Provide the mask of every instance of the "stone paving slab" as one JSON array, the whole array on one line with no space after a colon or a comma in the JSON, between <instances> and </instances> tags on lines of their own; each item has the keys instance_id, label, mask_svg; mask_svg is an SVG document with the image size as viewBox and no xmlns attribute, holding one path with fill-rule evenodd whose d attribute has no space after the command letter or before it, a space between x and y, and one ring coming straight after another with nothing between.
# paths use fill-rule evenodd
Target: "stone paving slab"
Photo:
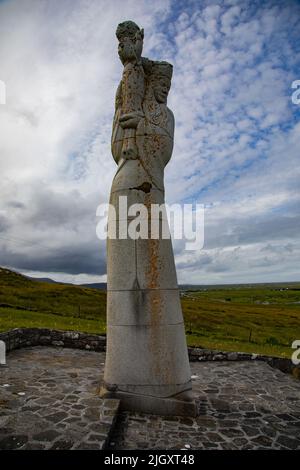
<instances>
[{"instance_id":1,"label":"stone paving slab","mask_svg":"<svg viewBox=\"0 0 300 470\"><path fill-rule=\"evenodd\" d=\"M200 449L300 449L300 382L291 376L283 373L263 362L248 361L240 362L191 362L193 381L199 412L198 418L163 417L123 412L116 419L119 403L115 400L101 400L97 394L104 368L105 353L58 348L36 347L11 351L7 357L7 367L0 367L0 449L101 449L105 447L112 449L177 449L181 448Z\"/></svg>"},{"instance_id":2,"label":"stone paving slab","mask_svg":"<svg viewBox=\"0 0 300 470\"><path fill-rule=\"evenodd\" d=\"M107 444L111 428L114 422L119 405L118 400L101 400L98 394L100 378L103 373L105 355L94 352L84 352L77 350L43 347L37 347L13 351L7 357L7 367L0 369L0 449L102 449Z\"/></svg>"},{"instance_id":3,"label":"stone paving slab","mask_svg":"<svg viewBox=\"0 0 300 470\"><path fill-rule=\"evenodd\" d=\"M163 418L154 416L122 412L111 437L110 448L127 449L236 449L300 449L300 382L291 376L272 368L268 364L261 362L219 362L191 363L193 378L193 389L197 398L199 414L197 418L180 418L175 417Z\"/></svg>"}]
</instances>

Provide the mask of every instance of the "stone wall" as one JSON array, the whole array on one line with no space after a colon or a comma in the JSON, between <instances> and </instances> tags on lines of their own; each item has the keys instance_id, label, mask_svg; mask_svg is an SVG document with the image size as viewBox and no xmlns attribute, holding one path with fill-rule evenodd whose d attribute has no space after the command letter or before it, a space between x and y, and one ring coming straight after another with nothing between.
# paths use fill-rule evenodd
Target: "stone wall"
<instances>
[{"instance_id":1,"label":"stone wall","mask_svg":"<svg viewBox=\"0 0 300 470\"><path fill-rule=\"evenodd\" d=\"M76 331L65 331L37 328L18 328L0 334L0 339L6 343L6 348L7 352L18 348L43 345L41 346L50 346L63 347L96 351L105 351L106 342L106 338L102 336L84 333Z\"/></svg>"},{"instance_id":2,"label":"stone wall","mask_svg":"<svg viewBox=\"0 0 300 470\"><path fill-rule=\"evenodd\" d=\"M32 328L18 328L0 334L0 340L5 342L7 352L18 348L34 346L51 346L81 349L96 351L106 351L106 337L98 335L84 333L76 331L63 331L50 329ZM271 366L276 368L286 373L292 373L295 377L300 379L300 366L295 366L290 359L279 358L249 353L221 351L197 348L188 348L190 362L201 361L248 361L257 360L266 362Z\"/></svg>"},{"instance_id":3,"label":"stone wall","mask_svg":"<svg viewBox=\"0 0 300 470\"><path fill-rule=\"evenodd\" d=\"M197 348L189 348L189 357L191 362L200 361L250 361L254 360L263 361L267 363L271 366L280 370L286 373L292 373L295 377L300 379L300 365L295 366L290 359L267 356L252 353L234 352L230 352L213 350Z\"/></svg>"}]
</instances>

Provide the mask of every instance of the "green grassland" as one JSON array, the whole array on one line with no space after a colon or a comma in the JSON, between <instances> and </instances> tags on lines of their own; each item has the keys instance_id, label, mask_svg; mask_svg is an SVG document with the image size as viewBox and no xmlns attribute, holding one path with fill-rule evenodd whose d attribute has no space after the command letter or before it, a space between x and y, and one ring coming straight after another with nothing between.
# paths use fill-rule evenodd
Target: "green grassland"
<instances>
[{"instance_id":1,"label":"green grassland","mask_svg":"<svg viewBox=\"0 0 300 470\"><path fill-rule=\"evenodd\" d=\"M0 331L5 331L12 328L23 327L44 327L69 330L77 330L94 333L104 333L106 326L106 291L70 285L33 281L15 272L0 268Z\"/></svg>"},{"instance_id":2,"label":"green grassland","mask_svg":"<svg viewBox=\"0 0 300 470\"><path fill-rule=\"evenodd\" d=\"M221 286L187 289L181 292L181 299L185 322L188 345L231 351L245 351L285 357L290 357L292 352L291 345L295 339L300 339L300 282L289 284L270 284L247 286ZM106 292L103 290L77 286L33 281L17 273L0 268L0 332L19 327L43 327L67 330L79 330L84 332L105 334L106 330Z\"/></svg>"},{"instance_id":3,"label":"green grassland","mask_svg":"<svg viewBox=\"0 0 300 470\"><path fill-rule=\"evenodd\" d=\"M186 325L188 341L190 345L200 346L209 348L235 351L254 352L269 355L291 357L291 344L296 339L300 339L300 284L293 283L292 285L275 286L257 285L252 287L236 286L230 286L198 291L188 291L183 293L182 302Z\"/></svg>"}]
</instances>

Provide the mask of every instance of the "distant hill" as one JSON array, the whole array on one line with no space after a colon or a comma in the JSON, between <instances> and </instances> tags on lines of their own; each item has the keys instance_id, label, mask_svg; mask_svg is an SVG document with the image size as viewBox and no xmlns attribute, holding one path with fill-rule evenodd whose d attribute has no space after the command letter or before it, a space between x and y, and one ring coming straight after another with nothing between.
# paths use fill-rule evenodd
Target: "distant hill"
<instances>
[{"instance_id":1,"label":"distant hill","mask_svg":"<svg viewBox=\"0 0 300 470\"><path fill-rule=\"evenodd\" d=\"M0 286L9 286L13 287L14 286L23 286L25 287L30 286L31 282L32 282L31 279L15 271L5 268L0 267Z\"/></svg>"},{"instance_id":2,"label":"distant hill","mask_svg":"<svg viewBox=\"0 0 300 470\"><path fill-rule=\"evenodd\" d=\"M240 283L233 284L235 283L229 284L204 284L199 285L193 284L183 284L179 285L180 290L185 291L200 291L198 290L205 291L209 290L230 289L239 289L243 288L244 289L263 288L280 289L284 288L298 290L299 285L299 281L293 281L289 282L283 282L261 283Z\"/></svg>"},{"instance_id":3,"label":"distant hill","mask_svg":"<svg viewBox=\"0 0 300 470\"><path fill-rule=\"evenodd\" d=\"M27 276L24 276L28 279L33 280L31 281L36 281L54 284L60 284L74 286L86 287L89 288L106 290L107 286L107 284L105 283L92 283L76 284L63 282L59 282L54 280L50 278L39 278Z\"/></svg>"},{"instance_id":4,"label":"distant hill","mask_svg":"<svg viewBox=\"0 0 300 470\"><path fill-rule=\"evenodd\" d=\"M24 276L33 281L45 282L48 283L53 283L57 284L61 282L58 282L50 278L39 278L28 276ZM63 283L61 284L65 284L67 283Z\"/></svg>"},{"instance_id":5,"label":"distant hill","mask_svg":"<svg viewBox=\"0 0 300 470\"><path fill-rule=\"evenodd\" d=\"M107 284L105 283L91 283L77 284L61 282L56 281L50 278L39 278L27 276L25 276L29 279L33 281L46 282L46 283L57 284L86 287L89 288L106 290L107 288Z\"/></svg>"},{"instance_id":6,"label":"distant hill","mask_svg":"<svg viewBox=\"0 0 300 470\"><path fill-rule=\"evenodd\" d=\"M93 288L105 290L107 289L107 284L105 283L92 283L88 284L89 283L85 284L81 284L82 287Z\"/></svg>"},{"instance_id":7,"label":"distant hill","mask_svg":"<svg viewBox=\"0 0 300 470\"><path fill-rule=\"evenodd\" d=\"M76 285L60 283L47 279L30 278L14 271L9 269L0 267L0 307L5 308L13 309L43 313L52 314L63 316L74 316L82 318L93 317L104 319L106 310L106 294L103 290Z\"/></svg>"},{"instance_id":8,"label":"distant hill","mask_svg":"<svg viewBox=\"0 0 300 470\"><path fill-rule=\"evenodd\" d=\"M64 283L60 283L49 278L38 278L25 275L22 274L16 271L6 268L0 267L0 285L12 286L17 285L22 286L20 285L28 286L33 282L42 282L54 284L66 284Z\"/></svg>"},{"instance_id":9,"label":"distant hill","mask_svg":"<svg viewBox=\"0 0 300 470\"><path fill-rule=\"evenodd\" d=\"M257 287L258 289L263 287L276 289L287 288L299 290L299 281L292 281L290 282L258 283L216 284L180 284L178 288L182 291L203 291L219 289L238 289L242 288L249 289ZM34 282L38 282L61 285L96 289L107 290L107 283L90 283L76 284L56 281L50 278L39 278L23 275L13 270L6 268L0 268L0 284L4 279L11 285L24 285L31 281Z\"/></svg>"}]
</instances>

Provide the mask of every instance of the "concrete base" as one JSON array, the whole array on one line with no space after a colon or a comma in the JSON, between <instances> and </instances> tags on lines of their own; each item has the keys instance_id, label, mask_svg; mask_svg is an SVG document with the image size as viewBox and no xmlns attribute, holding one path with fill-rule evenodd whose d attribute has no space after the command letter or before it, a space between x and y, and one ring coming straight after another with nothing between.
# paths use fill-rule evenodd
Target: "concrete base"
<instances>
[{"instance_id":1,"label":"concrete base","mask_svg":"<svg viewBox=\"0 0 300 470\"><path fill-rule=\"evenodd\" d=\"M170 397L160 397L141 395L115 390L113 391L107 389L105 384L102 384L100 391L101 398L119 399L121 401L120 405L120 409L126 411L133 411L163 416L187 416L196 417L198 413L196 404L190 390Z\"/></svg>"}]
</instances>

